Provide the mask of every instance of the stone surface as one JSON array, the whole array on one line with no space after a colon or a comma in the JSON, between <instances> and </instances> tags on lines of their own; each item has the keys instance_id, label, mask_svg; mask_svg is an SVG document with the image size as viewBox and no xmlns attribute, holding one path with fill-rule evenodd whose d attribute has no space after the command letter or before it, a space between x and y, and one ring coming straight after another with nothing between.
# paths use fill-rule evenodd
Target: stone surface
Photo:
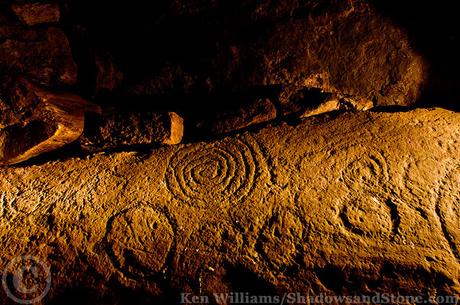
<instances>
[{"instance_id":1,"label":"stone surface","mask_svg":"<svg viewBox=\"0 0 460 305\"><path fill-rule=\"evenodd\" d=\"M86 151L93 152L114 149L121 149L130 147L135 148L141 146L149 146L161 144L177 144L181 142L184 132L184 128L183 119L177 114L173 112L162 113L148 112L126 112L118 110L119 111L106 111L101 115L89 116L86 120L84 132L79 140L82 148Z\"/></svg>"},{"instance_id":2,"label":"stone surface","mask_svg":"<svg viewBox=\"0 0 460 305\"><path fill-rule=\"evenodd\" d=\"M96 112L100 111L99 107L92 104L74 94L62 92L58 93L53 92L24 79L18 79L14 82L8 82L9 96L9 102L0 102L2 113L0 123L0 166L9 165L19 163L44 153L52 151L76 140L82 134L84 125L84 113L89 111Z\"/></svg>"},{"instance_id":3,"label":"stone surface","mask_svg":"<svg viewBox=\"0 0 460 305\"><path fill-rule=\"evenodd\" d=\"M460 152L459 147L460 115L451 111L422 109L401 113L362 112L329 117L310 118L295 126L285 124L212 142L163 147L147 154L137 153L100 154L84 159L74 159L21 168L0 169L0 265L5 266L18 255L34 255L51 266L52 279L50 290L42 304L60 304L70 299L76 303L131 304L172 304L180 301L180 292L212 297L213 292L247 292L254 295L282 295L285 291L306 295L352 295L390 293L397 295L460 296L459 207ZM0 292L0 298L8 303L6 295ZM16 271L7 269L7 276Z\"/></svg>"},{"instance_id":4,"label":"stone surface","mask_svg":"<svg viewBox=\"0 0 460 305\"><path fill-rule=\"evenodd\" d=\"M0 26L0 72L7 74L19 74L46 85L73 85L77 80L77 66L73 58L69 43L66 36L63 31L57 28L49 28L31 29L18 26Z\"/></svg>"},{"instance_id":5,"label":"stone surface","mask_svg":"<svg viewBox=\"0 0 460 305\"><path fill-rule=\"evenodd\" d=\"M212 116L198 123L198 129L207 134L218 135L240 130L255 125L272 121L277 118L277 111L275 106L268 98L260 98L262 99L257 99L247 104L242 105L238 109L223 111Z\"/></svg>"},{"instance_id":6,"label":"stone surface","mask_svg":"<svg viewBox=\"0 0 460 305\"><path fill-rule=\"evenodd\" d=\"M60 9L58 3L42 3L38 2L36 3L14 4L11 7L14 12L20 21L28 25L33 26L38 24L49 23L55 23L59 22L60 18Z\"/></svg>"}]
</instances>

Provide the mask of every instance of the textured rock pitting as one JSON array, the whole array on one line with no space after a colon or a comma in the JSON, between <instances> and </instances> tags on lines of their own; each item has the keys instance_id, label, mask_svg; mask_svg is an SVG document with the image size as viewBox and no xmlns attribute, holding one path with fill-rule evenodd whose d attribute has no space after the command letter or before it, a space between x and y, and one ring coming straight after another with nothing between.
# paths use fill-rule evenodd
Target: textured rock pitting
<instances>
[{"instance_id":1,"label":"textured rock pitting","mask_svg":"<svg viewBox=\"0 0 460 305\"><path fill-rule=\"evenodd\" d=\"M296 126L282 125L211 142L163 147L146 155L138 153L99 154L86 159L72 159L35 166L0 170L0 262L2 266L18 255L33 254L52 265L53 285L43 302L64 300L78 288L80 302L99 301L114 304L126 302L127 296L137 303L153 301L168 304L179 301L181 292L212 296L213 292L249 291L254 294L281 294L285 292L299 292L305 295L356 295L382 293L401 295L443 295L460 296L460 274L457 188L460 128L458 114L444 110L434 109L395 113L361 113L308 119Z\"/></svg>"}]
</instances>

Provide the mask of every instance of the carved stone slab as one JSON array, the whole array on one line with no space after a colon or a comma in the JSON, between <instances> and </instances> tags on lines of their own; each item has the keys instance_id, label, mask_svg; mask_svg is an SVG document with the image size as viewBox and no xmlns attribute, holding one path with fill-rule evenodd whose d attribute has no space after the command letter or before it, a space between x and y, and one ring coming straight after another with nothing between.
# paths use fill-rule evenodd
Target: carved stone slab
<instances>
[{"instance_id":1,"label":"carved stone slab","mask_svg":"<svg viewBox=\"0 0 460 305\"><path fill-rule=\"evenodd\" d=\"M99 154L86 159L73 159L24 168L0 169L0 265L4 266L17 255L32 254L50 263L53 276L51 290L45 299L58 302L72 296L77 287L82 304L99 298L105 302L178 302L181 291L205 296L217 292L244 291L263 295L287 292L340 295L382 293L460 296L460 208L459 204L460 172L460 114L438 109L399 113L360 113L309 119L296 126L281 125L212 142L163 147L147 155L137 153Z\"/></svg>"}]
</instances>

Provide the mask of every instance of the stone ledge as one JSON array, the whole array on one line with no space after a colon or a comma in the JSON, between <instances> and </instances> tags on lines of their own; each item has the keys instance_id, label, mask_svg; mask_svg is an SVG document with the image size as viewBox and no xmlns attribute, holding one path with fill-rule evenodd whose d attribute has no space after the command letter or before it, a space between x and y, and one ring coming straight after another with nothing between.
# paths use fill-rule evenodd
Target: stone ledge
<instances>
[{"instance_id":1,"label":"stone ledge","mask_svg":"<svg viewBox=\"0 0 460 305\"><path fill-rule=\"evenodd\" d=\"M204 295L216 292L244 291L261 294L292 292L311 294L353 295L374 293L460 295L460 206L460 153L458 142L460 130L460 114L440 109L422 110L400 113L381 113L369 112L308 119L296 126L283 125L226 138L213 142L164 147L145 155L134 153L98 154L86 159L70 159L36 166L0 169L0 266L20 255L34 255L51 264L52 276L51 290L43 302L58 302L70 298L77 289L81 303L97 300L117 304L124 300L169 303L179 300L181 291Z\"/></svg>"}]
</instances>

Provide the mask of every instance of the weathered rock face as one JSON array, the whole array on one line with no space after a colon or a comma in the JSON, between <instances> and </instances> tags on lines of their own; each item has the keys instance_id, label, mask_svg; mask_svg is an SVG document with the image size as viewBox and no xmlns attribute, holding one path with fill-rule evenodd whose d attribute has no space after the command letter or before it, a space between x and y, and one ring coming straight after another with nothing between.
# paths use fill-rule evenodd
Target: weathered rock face
<instances>
[{"instance_id":1,"label":"weathered rock face","mask_svg":"<svg viewBox=\"0 0 460 305\"><path fill-rule=\"evenodd\" d=\"M186 134L205 134L199 140L215 134L233 132L275 117L274 107L266 108L260 113L254 113L251 104L240 107L242 101L270 99L277 111L277 118L283 119L287 116L310 116L333 110L367 110L376 106L409 105L418 100L420 89L427 79L426 60L417 53L420 49L400 22L395 23L384 15L385 5L377 5L379 1L353 0L308 0L304 1L240 0L231 1L211 0L190 1L178 0L142 1L130 4L101 0L22 1L0 2L0 74L25 77L54 89L63 87L95 102L110 106L122 104L130 106L133 101L138 99L148 106L148 112L169 111L181 114L191 127L206 126L208 134L199 128ZM442 83L453 88L454 80L436 79L430 74L427 81ZM196 112L204 112L210 119L204 122L196 120ZM15 111L17 120L29 108L25 105ZM233 95L242 97L234 100L224 98ZM227 109L219 113L214 110Z\"/></svg>"},{"instance_id":2,"label":"weathered rock face","mask_svg":"<svg viewBox=\"0 0 460 305\"><path fill-rule=\"evenodd\" d=\"M204 296L217 292L243 291L259 295L278 295L284 292L297 292L301 294L356 295L384 292L400 295L445 295L460 296L460 235L459 182L460 176L458 139L460 134L459 114L436 109L396 113L362 113L310 119L296 126L283 125L212 142L164 147L146 155L136 153L102 154L85 159L72 159L24 168L0 169L0 265L4 266L18 255L34 255L51 265L51 288L43 303L58 304L70 298L79 303L97 302L107 304L143 303L170 304L180 300L181 292Z\"/></svg>"},{"instance_id":3,"label":"weathered rock face","mask_svg":"<svg viewBox=\"0 0 460 305\"><path fill-rule=\"evenodd\" d=\"M460 66L460 59L457 55L460 51L460 29L455 26L457 13L453 2L446 0L442 0L435 5L428 2L420 2L415 9L411 2L407 2L380 0L373 0L378 12L391 18L395 24L405 29L410 38L411 44L423 57L428 64L428 76L423 91L422 98L424 102L433 105L440 102L444 105L458 109L458 102L459 98L457 89L460 84L460 78L457 67Z\"/></svg>"},{"instance_id":4,"label":"weathered rock face","mask_svg":"<svg viewBox=\"0 0 460 305\"><path fill-rule=\"evenodd\" d=\"M184 132L183 119L177 114L173 112L158 113L154 112L130 112L102 111L101 107L87 101L73 93L51 91L25 79L7 76L2 78L3 81L0 88L0 139L0 166L10 165L19 163L44 153L58 149L79 139L82 149L91 152L113 149L131 148L157 144L177 144L181 142ZM85 122L85 113L88 114Z\"/></svg>"},{"instance_id":5,"label":"weathered rock face","mask_svg":"<svg viewBox=\"0 0 460 305\"><path fill-rule=\"evenodd\" d=\"M177 144L181 142L184 134L184 128L183 119L177 114L173 112L164 113L142 112L129 112L125 113L112 111L107 111L100 115L88 116L86 120L85 129L79 140L81 147L86 151L93 152L114 149L120 149L130 147L149 146L161 144Z\"/></svg>"},{"instance_id":6,"label":"weathered rock face","mask_svg":"<svg viewBox=\"0 0 460 305\"><path fill-rule=\"evenodd\" d=\"M30 83L22 79L18 79L17 77L2 76L0 80L0 129L23 122L27 122L39 102L38 98L31 88Z\"/></svg>"}]
</instances>

